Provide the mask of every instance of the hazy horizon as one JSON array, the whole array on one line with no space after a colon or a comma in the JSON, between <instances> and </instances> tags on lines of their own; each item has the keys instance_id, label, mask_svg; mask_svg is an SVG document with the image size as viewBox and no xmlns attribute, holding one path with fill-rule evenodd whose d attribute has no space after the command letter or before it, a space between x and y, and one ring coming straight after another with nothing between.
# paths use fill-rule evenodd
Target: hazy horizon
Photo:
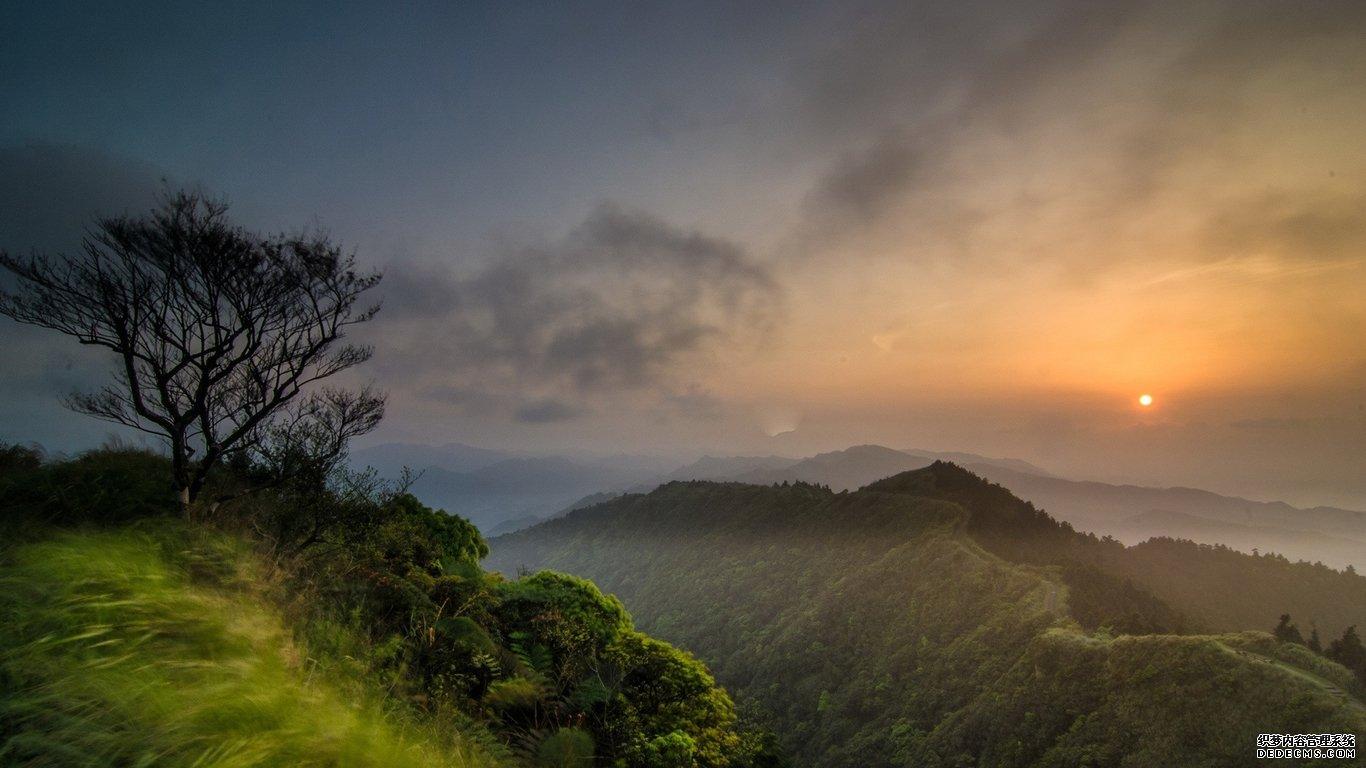
<instances>
[{"instance_id":1,"label":"hazy horizon","mask_svg":"<svg viewBox=\"0 0 1366 768\"><path fill-rule=\"evenodd\" d=\"M255 230L324 229L384 274L385 309L362 336L377 352L357 376L391 392L386 422L364 442L458 443L537 452L806 455L867 443L1025 459L1069 478L1197 487L1243 497L1366 510L1366 141L1359 117L1366 106L1366 7L1358 3L1015 3L917 4L866 2L835 9L822 4L588 4L567 8L433 4L397 10L348 6L326 15L295 4L190 11L146 2L112 8L10 7L0 25L0 249L72 249L93 215L145 212L162 185L199 187L228 199L236 220ZM100 443L110 428L61 409L57 395L98 382L107 366L102 356L6 320L0 326L0 438L70 451Z\"/></svg>"}]
</instances>

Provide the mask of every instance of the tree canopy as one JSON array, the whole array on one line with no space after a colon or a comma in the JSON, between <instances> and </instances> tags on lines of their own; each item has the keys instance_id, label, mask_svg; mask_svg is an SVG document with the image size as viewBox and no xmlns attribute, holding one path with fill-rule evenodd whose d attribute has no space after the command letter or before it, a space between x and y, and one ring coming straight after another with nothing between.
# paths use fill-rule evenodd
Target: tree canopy
<instances>
[{"instance_id":1,"label":"tree canopy","mask_svg":"<svg viewBox=\"0 0 1366 768\"><path fill-rule=\"evenodd\" d=\"M354 258L323 234L264 236L230 223L226 205L195 193L170 194L147 216L98 219L76 254L18 256L0 251L0 265L18 278L16 290L0 293L0 313L19 322L60 331L82 344L106 348L117 358L112 382L95 392L73 393L65 401L71 409L163 438L171 451L173 480L183 509L196 499L212 469L236 452L245 452L291 473L310 463L335 461L351 438L375 428L383 414L384 396L367 389L356 392L322 387L319 383L370 358L370 348L343 342L348 328L374 318L379 305L361 306L361 297L381 280L377 273L357 272Z\"/></svg>"}]
</instances>

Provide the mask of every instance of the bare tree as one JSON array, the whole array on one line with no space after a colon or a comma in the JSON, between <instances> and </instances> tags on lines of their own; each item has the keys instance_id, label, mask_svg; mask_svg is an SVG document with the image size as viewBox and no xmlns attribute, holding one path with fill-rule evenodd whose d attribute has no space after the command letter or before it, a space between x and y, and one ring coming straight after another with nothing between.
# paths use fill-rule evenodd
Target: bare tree
<instances>
[{"instance_id":1,"label":"bare tree","mask_svg":"<svg viewBox=\"0 0 1366 768\"><path fill-rule=\"evenodd\" d=\"M342 454L350 438L372 430L383 416L384 397L368 389L352 393L316 384L370 358L371 348L341 342L350 326L373 319L379 306L358 307L362 294L380 282L378 273L357 273L353 259L324 235L262 236L230 224L225 204L183 191L169 196L146 217L101 218L85 238L77 255L19 257L0 251L0 265L18 278L14 292L0 291L0 313L17 321L60 331L87 345L106 347L118 357L113 383L96 392L69 395L65 403L74 410L163 438L169 446L175 487L183 512L195 501L212 469L237 452L271 458L306 455L327 462Z\"/></svg>"}]
</instances>

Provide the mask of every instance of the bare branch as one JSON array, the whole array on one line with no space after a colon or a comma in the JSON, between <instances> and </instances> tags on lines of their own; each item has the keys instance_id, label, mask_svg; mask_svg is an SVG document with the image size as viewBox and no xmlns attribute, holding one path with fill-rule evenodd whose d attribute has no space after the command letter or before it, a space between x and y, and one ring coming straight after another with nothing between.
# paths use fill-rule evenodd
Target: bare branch
<instances>
[{"instance_id":1,"label":"bare branch","mask_svg":"<svg viewBox=\"0 0 1366 768\"><path fill-rule=\"evenodd\" d=\"M170 446L175 480L185 505L194 499L209 472L229 453L245 450L268 456L272 450L320 450L317 460L336 461L350 438L373 429L383 412L383 397L372 392L312 391L316 384L369 359L370 348L343 343L348 328L374 318L378 306L357 309L360 296L380 282L379 274L357 272L354 258L324 236L261 236L229 224L226 205L191 192L172 195L146 217L101 219L74 255L17 257L0 251L0 266L19 278L15 293L0 292L0 313L19 322L58 330L83 344L109 348L117 360L114 383L94 393L71 395L65 402L73 410L163 437Z\"/></svg>"}]
</instances>

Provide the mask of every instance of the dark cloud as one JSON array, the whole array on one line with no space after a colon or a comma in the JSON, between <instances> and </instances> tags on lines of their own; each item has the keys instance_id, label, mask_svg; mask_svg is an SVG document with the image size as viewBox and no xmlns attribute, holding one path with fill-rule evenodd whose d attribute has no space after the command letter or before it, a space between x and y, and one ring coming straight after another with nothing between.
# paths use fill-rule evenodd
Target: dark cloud
<instances>
[{"instance_id":1,"label":"dark cloud","mask_svg":"<svg viewBox=\"0 0 1366 768\"><path fill-rule=\"evenodd\" d=\"M466 414L475 415L504 409L507 405L507 398L475 388L445 384L438 384L420 389L416 394L423 399L455 407Z\"/></svg>"},{"instance_id":2,"label":"dark cloud","mask_svg":"<svg viewBox=\"0 0 1366 768\"><path fill-rule=\"evenodd\" d=\"M797 239L814 249L863 230L875 228L889 216L902 216L901 206L912 200L919 203L913 214L928 219L922 225L939 229L961 227L981 218L981 214L957 208L941 194L944 186L971 169L956 168L954 149L975 131L1011 133L1045 94L1098 55L1121 33L1137 2L1092 3L1058 2L1007 6L997 3L971 3L940 6L890 2L860 7L854 32L843 36L820 57L803 63L799 71L803 110L843 140L846 147L817 179L803 201Z\"/></svg>"},{"instance_id":3,"label":"dark cloud","mask_svg":"<svg viewBox=\"0 0 1366 768\"><path fill-rule=\"evenodd\" d=\"M379 363L417 378L437 370L461 380L460 388L497 392L534 400L560 401L655 386L688 356L708 353L723 345L757 340L771 327L781 306L781 289L770 271L734 242L680 229L642 212L603 205L562 239L537 246L512 249L468 275L456 275L431 268L387 275L384 344ZM578 414L537 404L519 406L514 415L525 421L546 421Z\"/></svg>"},{"instance_id":4,"label":"dark cloud","mask_svg":"<svg viewBox=\"0 0 1366 768\"><path fill-rule=\"evenodd\" d=\"M817 133L817 140L863 139L869 130L880 131L892 125L918 122L930 117L972 84L975 72L986 65L1021 34L1048 23L1066 2L1003 3L992 0L972 0L955 3L911 3L892 0L866 0L832 6L825 18L817 19L808 52L798 59L791 74L802 126Z\"/></svg>"},{"instance_id":5,"label":"dark cloud","mask_svg":"<svg viewBox=\"0 0 1366 768\"><path fill-rule=\"evenodd\" d=\"M663 398L664 403L685 419L714 421L724 418L727 413L727 403L721 398L702 387L695 384L680 391L666 393Z\"/></svg>"},{"instance_id":6,"label":"dark cloud","mask_svg":"<svg viewBox=\"0 0 1366 768\"><path fill-rule=\"evenodd\" d=\"M1334 2L1299 4L1220 1L1199 4L1127 1L1110 3L1066 2L1027 4L1030 8L956 6L939 8L903 3L860 5L851 28L822 54L797 68L802 110L831 128L843 145L805 197L795 238L812 250L892 223L927 239L961 237L977 222L1006 215L1028 215L1026 208L1062 198L1090 207L1092 219L1131 210L1170 185L1182 162L1223 163L1233 172L1249 164L1245 139L1255 134L1258 122L1248 109L1266 107L1248 89L1276 67L1299 57L1315 66L1310 94L1352 93L1366 83L1366 57L1328 53L1318 62L1313 55L1366 31L1366 4ZM1042 170L1014 165L1034 152L1052 152L1039 128L1064 125L1080 141L1104 142L1110 159L1071 188L1039 188ZM1339 242L1352 228L1350 205L1314 213L1322 199L1275 200L1283 240ZM952 188L970 179L1013 184L1022 191L973 210L958 207ZM1292 89L1280 95L1292 101L1300 94ZM1231 226L1234 216L1211 227ZM1078 158L1097 146L1083 146Z\"/></svg>"},{"instance_id":7,"label":"dark cloud","mask_svg":"<svg viewBox=\"0 0 1366 768\"><path fill-rule=\"evenodd\" d=\"M149 210L163 186L161 175L151 166L88 147L47 143L0 147L0 247L11 252L57 252L75 248L96 217ZM0 404L0 439L35 440L62 449L72 434L103 434L110 428L61 409L59 397L74 391L91 391L104 382L111 361L102 350L76 345L55 332L17 324L0 317L0 358L7 362ZM0 273L0 287L10 278Z\"/></svg>"},{"instance_id":8,"label":"dark cloud","mask_svg":"<svg viewBox=\"0 0 1366 768\"><path fill-rule=\"evenodd\" d=\"M917 170L922 167L922 151L905 131L889 131L862 150L847 153L837 160L803 202L803 216L826 234L837 234L850 226L861 226L876 222L884 212L889 201L899 196L912 186Z\"/></svg>"},{"instance_id":9,"label":"dark cloud","mask_svg":"<svg viewBox=\"0 0 1366 768\"><path fill-rule=\"evenodd\" d=\"M143 212L151 207L164 184L162 176L150 165L112 155L93 148L49 143L31 143L0 148L0 248L12 251L66 249L76 247L95 217Z\"/></svg>"},{"instance_id":10,"label":"dark cloud","mask_svg":"<svg viewBox=\"0 0 1366 768\"><path fill-rule=\"evenodd\" d=\"M580 408L558 400L539 400L519 407L515 412L514 416L517 421L534 424L550 423L568 420L581 415L584 411Z\"/></svg>"},{"instance_id":11,"label":"dark cloud","mask_svg":"<svg viewBox=\"0 0 1366 768\"><path fill-rule=\"evenodd\" d=\"M1344 194L1271 192L1241 201L1211 218L1205 227L1204 237L1207 251L1214 256L1242 256L1268 254L1295 260L1332 260L1357 257L1366 249L1366 194Z\"/></svg>"}]
</instances>

